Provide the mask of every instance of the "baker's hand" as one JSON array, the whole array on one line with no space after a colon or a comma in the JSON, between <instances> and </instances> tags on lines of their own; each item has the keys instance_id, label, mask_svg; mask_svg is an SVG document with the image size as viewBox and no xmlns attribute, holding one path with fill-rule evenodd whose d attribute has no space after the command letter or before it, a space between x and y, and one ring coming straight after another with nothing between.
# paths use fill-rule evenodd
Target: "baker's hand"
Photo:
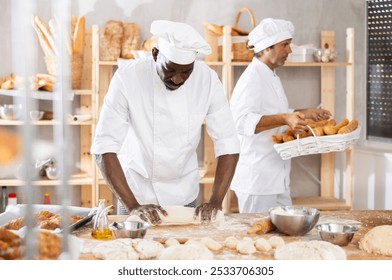
<instances>
[{"instance_id":1,"label":"baker's hand","mask_svg":"<svg viewBox=\"0 0 392 280\"><path fill-rule=\"evenodd\" d=\"M311 119L314 121L318 121L325 120L329 119L332 115L330 111L323 109L304 109L306 110L301 110L302 113L304 113L307 119Z\"/></svg>"},{"instance_id":2,"label":"baker's hand","mask_svg":"<svg viewBox=\"0 0 392 280\"><path fill-rule=\"evenodd\" d=\"M168 214L161 206L152 204L148 204L146 205L142 205L132 210L130 214L139 216L141 219L152 224L160 224L162 221L158 213L159 211L162 215L167 216Z\"/></svg>"},{"instance_id":3,"label":"baker's hand","mask_svg":"<svg viewBox=\"0 0 392 280\"><path fill-rule=\"evenodd\" d=\"M194 216L195 220L200 214L200 219L202 224L207 224L209 223L216 218L216 217L218 210L221 210L221 207L213 203L204 203L196 207Z\"/></svg>"},{"instance_id":4,"label":"baker's hand","mask_svg":"<svg viewBox=\"0 0 392 280\"><path fill-rule=\"evenodd\" d=\"M285 116L285 121L288 126L295 132L295 135L299 135L306 134L307 128L307 124L305 120L305 114L304 114L300 112L293 112L295 113L287 114Z\"/></svg>"}]
</instances>

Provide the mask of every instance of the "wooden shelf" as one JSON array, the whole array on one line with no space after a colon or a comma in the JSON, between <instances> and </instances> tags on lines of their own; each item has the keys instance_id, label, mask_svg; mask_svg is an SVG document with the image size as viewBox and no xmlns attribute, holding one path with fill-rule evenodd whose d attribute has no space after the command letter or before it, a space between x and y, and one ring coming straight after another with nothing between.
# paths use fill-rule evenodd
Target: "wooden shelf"
<instances>
[{"instance_id":1,"label":"wooden shelf","mask_svg":"<svg viewBox=\"0 0 392 280\"><path fill-rule=\"evenodd\" d=\"M318 209L321 211L329 211L346 210L350 210L351 206L347 204L344 200L340 200L332 197L328 197L316 196L314 197L294 197L292 198L293 202L293 205L310 207Z\"/></svg>"},{"instance_id":2,"label":"wooden shelf","mask_svg":"<svg viewBox=\"0 0 392 280\"><path fill-rule=\"evenodd\" d=\"M73 174L70 179L68 183L71 185L85 185L92 184L93 182L92 178L86 175L88 174L85 173L81 173L77 174ZM61 184L61 180L59 180L40 179L42 180L36 180L31 183L35 186L55 186ZM0 179L0 185L13 186L24 186L25 182L23 180L15 179Z\"/></svg>"},{"instance_id":3,"label":"wooden shelf","mask_svg":"<svg viewBox=\"0 0 392 280\"><path fill-rule=\"evenodd\" d=\"M6 120L0 119L0 126L19 126L24 124L24 121L20 120ZM32 126L33 125L44 126L50 126L57 125L60 123L59 122L52 120L41 120L37 121L31 121ZM70 125L78 126L82 125L83 126L88 125L92 125L94 121L90 120L88 121L79 122L77 121L71 121L67 123Z\"/></svg>"}]
</instances>

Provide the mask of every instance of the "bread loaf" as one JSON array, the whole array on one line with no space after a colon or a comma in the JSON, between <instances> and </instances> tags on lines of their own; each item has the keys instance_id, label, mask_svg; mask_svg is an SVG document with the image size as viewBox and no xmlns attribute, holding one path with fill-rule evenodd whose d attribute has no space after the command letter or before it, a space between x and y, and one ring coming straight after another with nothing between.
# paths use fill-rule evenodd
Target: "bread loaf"
<instances>
[{"instance_id":1,"label":"bread loaf","mask_svg":"<svg viewBox=\"0 0 392 280\"><path fill-rule=\"evenodd\" d=\"M344 119L336 125L334 126L327 125L323 127L325 135L332 135L337 134L338 130L344 126L346 126L349 122L350 121L346 118Z\"/></svg>"},{"instance_id":2,"label":"bread loaf","mask_svg":"<svg viewBox=\"0 0 392 280\"><path fill-rule=\"evenodd\" d=\"M103 34L101 35L100 52L100 60L107 61L113 61L117 60L120 56L121 52L123 36L123 24L121 21L109 20L106 24Z\"/></svg>"},{"instance_id":3,"label":"bread loaf","mask_svg":"<svg viewBox=\"0 0 392 280\"><path fill-rule=\"evenodd\" d=\"M358 121L354 119L351 121L350 121L348 125L344 126L338 130L338 134L344 134L349 133L355 130L358 126Z\"/></svg>"},{"instance_id":4,"label":"bread loaf","mask_svg":"<svg viewBox=\"0 0 392 280\"><path fill-rule=\"evenodd\" d=\"M132 53L132 50L136 50L140 49L140 35L139 26L135 23L125 23L123 26L124 30L123 37L121 53L121 57L127 59L133 59L134 57Z\"/></svg>"}]
</instances>

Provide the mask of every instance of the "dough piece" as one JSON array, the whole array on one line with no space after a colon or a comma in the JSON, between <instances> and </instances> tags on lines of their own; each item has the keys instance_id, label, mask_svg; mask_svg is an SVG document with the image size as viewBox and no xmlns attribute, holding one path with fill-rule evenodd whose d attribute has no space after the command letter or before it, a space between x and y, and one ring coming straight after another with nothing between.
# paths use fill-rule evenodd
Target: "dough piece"
<instances>
[{"instance_id":1,"label":"dough piece","mask_svg":"<svg viewBox=\"0 0 392 280\"><path fill-rule=\"evenodd\" d=\"M163 223L156 225L152 225L155 226L178 225L183 225L194 224L198 225L201 224L200 216L194 219L195 208L180 206L164 206L163 208L167 211L168 215L166 216L159 214ZM224 215L223 211L218 211L215 218L210 223L216 223L224 221ZM132 215L127 218L127 220L142 220L136 215Z\"/></svg>"},{"instance_id":2,"label":"dough piece","mask_svg":"<svg viewBox=\"0 0 392 280\"><path fill-rule=\"evenodd\" d=\"M231 237L227 237L224 242L225 247L232 249L236 249L237 244L239 240L235 237L233 236L229 236Z\"/></svg>"},{"instance_id":3,"label":"dough piece","mask_svg":"<svg viewBox=\"0 0 392 280\"><path fill-rule=\"evenodd\" d=\"M177 239L173 238L170 238L166 240L165 243L166 247L174 246L175 245L179 245L180 243Z\"/></svg>"},{"instance_id":4,"label":"dough piece","mask_svg":"<svg viewBox=\"0 0 392 280\"><path fill-rule=\"evenodd\" d=\"M99 243L93 250L92 252L94 256L99 259L108 260L139 260L139 255L132 247L132 239L115 239L117 240L112 240Z\"/></svg>"},{"instance_id":5,"label":"dough piece","mask_svg":"<svg viewBox=\"0 0 392 280\"><path fill-rule=\"evenodd\" d=\"M259 238L255 241L255 245L256 249L263 252L267 252L271 250L272 248L272 246L269 241L264 238Z\"/></svg>"},{"instance_id":6,"label":"dough piece","mask_svg":"<svg viewBox=\"0 0 392 280\"><path fill-rule=\"evenodd\" d=\"M392 225L384 225L375 227L366 233L363 238L359 242L359 247L360 249L372 254L388 256L392 256Z\"/></svg>"},{"instance_id":7,"label":"dough piece","mask_svg":"<svg viewBox=\"0 0 392 280\"><path fill-rule=\"evenodd\" d=\"M248 255L252 254L256 252L256 249L254 245L254 241L250 238L244 237L243 239L238 241L236 248L239 253L244 254L248 254Z\"/></svg>"},{"instance_id":8,"label":"dough piece","mask_svg":"<svg viewBox=\"0 0 392 280\"><path fill-rule=\"evenodd\" d=\"M209 249L213 251L217 251L221 249L222 249L223 246L218 242L210 237L205 237L201 239L201 243L202 243Z\"/></svg>"},{"instance_id":9,"label":"dough piece","mask_svg":"<svg viewBox=\"0 0 392 280\"><path fill-rule=\"evenodd\" d=\"M214 259L213 253L201 244L193 243L191 244L176 245L165 248L159 256L158 259L161 260L210 260Z\"/></svg>"},{"instance_id":10,"label":"dough piece","mask_svg":"<svg viewBox=\"0 0 392 280\"><path fill-rule=\"evenodd\" d=\"M316 240L310 241L299 241L290 243L277 248L274 255L275 259L280 260L346 260L346 254L344 250L340 247L329 242Z\"/></svg>"},{"instance_id":11,"label":"dough piece","mask_svg":"<svg viewBox=\"0 0 392 280\"><path fill-rule=\"evenodd\" d=\"M271 246L276 249L277 248L281 247L281 246L285 245L285 242L282 237L278 236L273 236L268 239L268 240Z\"/></svg>"},{"instance_id":12,"label":"dough piece","mask_svg":"<svg viewBox=\"0 0 392 280\"><path fill-rule=\"evenodd\" d=\"M157 257L161 252L164 248L164 246L160 243L156 241L150 240L140 240L135 246L135 250L140 254L140 258L141 260L150 259Z\"/></svg>"}]
</instances>

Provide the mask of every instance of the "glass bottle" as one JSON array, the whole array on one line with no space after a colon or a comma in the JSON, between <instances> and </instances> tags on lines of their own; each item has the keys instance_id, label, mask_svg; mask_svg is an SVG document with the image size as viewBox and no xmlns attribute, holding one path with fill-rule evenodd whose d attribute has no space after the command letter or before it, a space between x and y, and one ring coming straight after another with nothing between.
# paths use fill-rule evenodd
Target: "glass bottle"
<instances>
[{"instance_id":1,"label":"glass bottle","mask_svg":"<svg viewBox=\"0 0 392 280\"><path fill-rule=\"evenodd\" d=\"M43 204L50 204L51 203L50 200L50 195L47 191L45 194L44 192Z\"/></svg>"},{"instance_id":2,"label":"glass bottle","mask_svg":"<svg viewBox=\"0 0 392 280\"><path fill-rule=\"evenodd\" d=\"M105 199L99 199L98 207L96 215L94 217L94 222L92 232L91 234L93 238L100 240L108 240L112 239L112 233L110 229L109 228L108 218L108 214L107 214L111 207L105 207Z\"/></svg>"}]
</instances>

